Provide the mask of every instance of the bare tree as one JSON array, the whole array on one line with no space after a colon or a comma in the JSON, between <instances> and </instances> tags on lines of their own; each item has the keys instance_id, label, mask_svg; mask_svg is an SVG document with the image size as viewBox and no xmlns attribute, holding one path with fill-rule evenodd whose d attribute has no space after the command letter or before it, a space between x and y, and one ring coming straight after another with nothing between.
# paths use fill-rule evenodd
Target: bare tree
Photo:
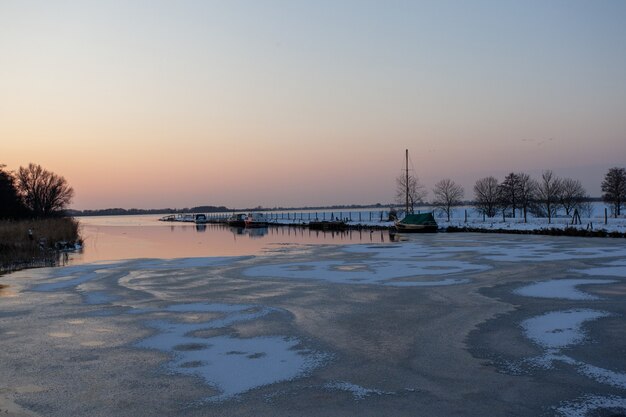
<instances>
[{"instance_id":1,"label":"bare tree","mask_svg":"<svg viewBox=\"0 0 626 417\"><path fill-rule=\"evenodd\" d=\"M13 219L25 216L27 211L21 200L15 185L15 178L12 172L5 171L5 165L0 163L0 219Z\"/></svg>"},{"instance_id":2,"label":"bare tree","mask_svg":"<svg viewBox=\"0 0 626 417\"><path fill-rule=\"evenodd\" d=\"M558 207L562 184L562 180L555 176L551 170L545 170L542 174L541 178L538 183L537 192L537 207L539 215L548 217L548 222L551 223L552 217L556 215Z\"/></svg>"},{"instance_id":3,"label":"bare tree","mask_svg":"<svg viewBox=\"0 0 626 417\"><path fill-rule=\"evenodd\" d=\"M532 203L535 199L538 186L537 182L533 179L526 173L519 173L517 174L519 185L519 203L523 213L525 224L527 221L527 214L530 207Z\"/></svg>"},{"instance_id":4,"label":"bare tree","mask_svg":"<svg viewBox=\"0 0 626 417\"><path fill-rule=\"evenodd\" d=\"M452 207L460 204L464 194L464 188L450 179L446 178L436 183L433 189L434 198L433 205L445 211L447 215L447 221L450 221Z\"/></svg>"},{"instance_id":5,"label":"bare tree","mask_svg":"<svg viewBox=\"0 0 626 417\"><path fill-rule=\"evenodd\" d=\"M573 215L574 211L581 208L582 203L588 198L586 191L578 179L564 178L561 181L561 186L559 198L559 202L564 209L567 216Z\"/></svg>"},{"instance_id":6,"label":"bare tree","mask_svg":"<svg viewBox=\"0 0 626 417\"><path fill-rule=\"evenodd\" d=\"M413 175L402 174L396 178L396 201L398 204L405 205L405 202L408 202L408 207L409 213L413 213L415 205L423 203L424 199L427 195L427 191L424 185L422 185L418 178ZM408 183L406 182L408 177Z\"/></svg>"},{"instance_id":7,"label":"bare tree","mask_svg":"<svg viewBox=\"0 0 626 417\"><path fill-rule=\"evenodd\" d=\"M26 168L20 167L17 173L17 188L26 206L32 211L35 216L49 216L63 210L70 203L74 193L73 189L68 184L64 177L58 175L46 170L39 165L30 163Z\"/></svg>"},{"instance_id":8,"label":"bare tree","mask_svg":"<svg viewBox=\"0 0 626 417\"><path fill-rule=\"evenodd\" d=\"M613 213L615 217L621 215L621 207L626 200L626 169L615 167L610 169L605 176L601 186L603 194L602 198L607 204L611 204Z\"/></svg>"},{"instance_id":9,"label":"bare tree","mask_svg":"<svg viewBox=\"0 0 626 417\"><path fill-rule=\"evenodd\" d=\"M516 218L516 210L520 202L520 179L517 173L510 173L505 178L503 182L499 185L499 193L501 208L506 211L509 207L512 211L512 217Z\"/></svg>"},{"instance_id":10,"label":"bare tree","mask_svg":"<svg viewBox=\"0 0 626 417\"><path fill-rule=\"evenodd\" d=\"M474 203L476 210L488 217L493 217L495 216L499 201L498 190L498 182L496 178L491 176L478 179L474 186L475 201Z\"/></svg>"}]
</instances>

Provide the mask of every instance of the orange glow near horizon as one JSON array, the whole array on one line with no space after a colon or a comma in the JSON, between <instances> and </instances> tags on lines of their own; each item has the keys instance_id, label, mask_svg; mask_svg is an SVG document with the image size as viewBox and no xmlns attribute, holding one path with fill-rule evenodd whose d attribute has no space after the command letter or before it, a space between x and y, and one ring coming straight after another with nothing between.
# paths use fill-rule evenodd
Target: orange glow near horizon
<instances>
[{"instance_id":1,"label":"orange glow near horizon","mask_svg":"<svg viewBox=\"0 0 626 417\"><path fill-rule=\"evenodd\" d=\"M563 10L548 4L494 6L492 2L477 2L470 17L447 4L407 2L393 10L383 6L368 9L356 0L330 6L322 2L283 8L252 2L153 4L118 2L89 4L71 1L60 6L44 3L32 8L18 2L0 4L2 63L0 67L0 162L12 171L33 161L66 178L76 191L73 209L189 207L203 204L235 207L389 203L395 198L395 178L401 171L405 147L410 151L416 173L429 191L439 179L450 178L464 186L469 199L473 183L482 176L522 171L535 175L545 168L581 180L591 195L598 196L602 176L610 166L621 166L626 156L626 82L626 25L626 6L606 3L591 10L581 2ZM585 19L561 19L562 13L581 14ZM581 24L593 37L580 42Z\"/></svg>"}]
</instances>

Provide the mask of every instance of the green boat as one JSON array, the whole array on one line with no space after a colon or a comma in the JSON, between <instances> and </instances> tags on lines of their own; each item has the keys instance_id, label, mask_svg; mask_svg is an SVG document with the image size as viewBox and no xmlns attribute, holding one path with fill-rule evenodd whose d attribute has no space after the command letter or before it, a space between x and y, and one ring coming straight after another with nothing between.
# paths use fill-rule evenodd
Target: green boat
<instances>
[{"instance_id":1,"label":"green boat","mask_svg":"<svg viewBox=\"0 0 626 417\"><path fill-rule=\"evenodd\" d=\"M412 206L409 205L409 178L408 155L408 148L405 152L405 172L406 178L405 182L406 186L405 196L406 198L405 211L406 215L402 220L394 222L397 232L414 233L430 233L437 232L438 226L432 212L430 213L416 214L412 213Z\"/></svg>"},{"instance_id":2,"label":"green boat","mask_svg":"<svg viewBox=\"0 0 626 417\"><path fill-rule=\"evenodd\" d=\"M396 221L395 225L397 232L416 233L430 233L437 232L438 226L432 213L423 213L421 214L408 214L401 221Z\"/></svg>"}]
</instances>

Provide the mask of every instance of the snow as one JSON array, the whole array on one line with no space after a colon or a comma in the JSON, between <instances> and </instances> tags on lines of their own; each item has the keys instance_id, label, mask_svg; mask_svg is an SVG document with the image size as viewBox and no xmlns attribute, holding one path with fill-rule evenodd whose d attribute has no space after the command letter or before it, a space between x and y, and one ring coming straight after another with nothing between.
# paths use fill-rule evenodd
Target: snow
<instances>
[{"instance_id":1,"label":"snow","mask_svg":"<svg viewBox=\"0 0 626 417\"><path fill-rule=\"evenodd\" d=\"M622 389L626 389L626 373L617 372L584 363L579 363L579 372L599 382L617 387Z\"/></svg>"},{"instance_id":2,"label":"snow","mask_svg":"<svg viewBox=\"0 0 626 417\"><path fill-rule=\"evenodd\" d=\"M606 266L575 270L577 272L588 275L597 276L613 276L622 278L626 278L626 261L622 260L611 262L606 264Z\"/></svg>"},{"instance_id":3,"label":"snow","mask_svg":"<svg viewBox=\"0 0 626 417\"><path fill-rule=\"evenodd\" d=\"M49 277L57 281L38 285L32 288L33 291L46 292L55 291L79 286L79 285L103 276L109 276L113 273L118 272L123 272L129 269L134 270L159 270L182 269L229 265L238 261L249 258L250 257L201 257L199 258L157 259L148 259L118 262L89 264L65 267L53 269Z\"/></svg>"},{"instance_id":4,"label":"snow","mask_svg":"<svg viewBox=\"0 0 626 417\"><path fill-rule=\"evenodd\" d=\"M552 312L526 320L522 324L527 337L547 350L543 355L525 360L528 364L550 370L553 362L559 362L573 366L580 373L600 383L609 385L626 390L626 373L598 367L575 359L561 353L561 350L582 343L587 336L582 328L584 322L610 316L609 312L586 309L573 310ZM589 411L583 404L569 407L570 412L581 409L582 414L562 414L565 415L579 415L583 416Z\"/></svg>"},{"instance_id":5,"label":"snow","mask_svg":"<svg viewBox=\"0 0 626 417\"><path fill-rule=\"evenodd\" d=\"M282 336L263 336L248 338L239 338L227 335L219 335L211 337L194 336L195 332L211 329L224 329L238 322L257 320L270 313L278 310L260 306L221 304L190 304L169 306L163 311L174 312L202 312L225 313L224 317L200 323L186 323L163 321L157 321L149 324L159 332L137 343L136 347L160 350L169 354L171 358L167 365L168 371L200 377L208 384L216 388L221 393L208 399L210 401L223 401L258 387L301 377L325 362L327 355L305 349L297 338Z\"/></svg>"},{"instance_id":6,"label":"snow","mask_svg":"<svg viewBox=\"0 0 626 417\"><path fill-rule=\"evenodd\" d=\"M543 315L531 318L522 322L522 326L526 334L526 336L542 347L550 349L562 349L580 343L584 340L585 336L582 326L584 322L604 317L611 316L608 312L585 309L550 312Z\"/></svg>"},{"instance_id":7,"label":"snow","mask_svg":"<svg viewBox=\"0 0 626 417\"><path fill-rule=\"evenodd\" d=\"M498 230L496 229L527 231L556 228L561 229L573 227L584 230L590 229L626 233L626 217L615 218L609 217L605 226L604 211L605 207L608 208L609 216L611 211L609 206L601 202L593 202L591 213L580 213L582 225L572 225L572 216L566 216L562 210L548 222L548 218L538 218L528 214L526 223L518 209L517 218L508 217L503 220L501 213L492 218L486 218L483 222L483 216L475 210L473 206L461 206L453 208L449 222L443 212L432 207L419 207L415 210L422 213L434 211L439 226L445 228L449 226L466 227L489 230ZM315 219L316 213L320 221L325 217L328 221L332 216L343 219L348 225L357 226L391 227L395 223L387 221L389 209L375 208L358 210L341 209L310 211L291 211L287 220L287 213L279 212L265 213L272 218L272 222L280 224L303 224ZM467 223L465 219L465 212L467 212ZM381 222L381 210L383 219ZM372 220L369 220L371 212Z\"/></svg>"},{"instance_id":8,"label":"snow","mask_svg":"<svg viewBox=\"0 0 626 417\"><path fill-rule=\"evenodd\" d=\"M338 390L343 391L350 392L355 400L361 400L368 396L373 395L388 395L392 394L392 393L379 390L375 389L371 389L365 388L361 386L353 384L349 382L336 381L328 383L323 386L325 389L332 390Z\"/></svg>"},{"instance_id":9,"label":"snow","mask_svg":"<svg viewBox=\"0 0 626 417\"><path fill-rule=\"evenodd\" d=\"M584 417L590 415L591 412L601 409L621 409L626 411L626 398L615 396L606 396L588 395L575 402L566 402L555 410L563 417Z\"/></svg>"},{"instance_id":10,"label":"snow","mask_svg":"<svg viewBox=\"0 0 626 417\"><path fill-rule=\"evenodd\" d=\"M573 247L565 248L554 242L540 242L524 243L503 237L499 237L495 239L482 239L485 243L480 246L473 245L471 241L462 241L462 240L447 242L447 246L442 247L420 242L404 242L400 245L354 245L346 246L343 250L348 253L368 254L375 258L396 259L402 260L419 258L438 259L444 259L456 254L467 253L473 253L487 260L501 262L546 262L576 259L591 259L607 257L626 257L626 247L605 247L583 248Z\"/></svg>"},{"instance_id":11,"label":"snow","mask_svg":"<svg viewBox=\"0 0 626 417\"><path fill-rule=\"evenodd\" d=\"M490 267L462 261L412 261L367 259L352 261L317 261L262 265L246 269L243 274L250 277L267 277L293 279L301 279L322 280L340 284L376 284L396 286L423 286L448 285L466 282L466 280L455 280L423 281L423 277L486 271Z\"/></svg>"},{"instance_id":12,"label":"snow","mask_svg":"<svg viewBox=\"0 0 626 417\"><path fill-rule=\"evenodd\" d=\"M558 280L552 280L534 283L514 290L515 294L529 297L546 298L552 298L572 300L597 300L599 297L577 290L576 287L580 285L608 284L618 282L614 280L573 279L562 279Z\"/></svg>"}]
</instances>

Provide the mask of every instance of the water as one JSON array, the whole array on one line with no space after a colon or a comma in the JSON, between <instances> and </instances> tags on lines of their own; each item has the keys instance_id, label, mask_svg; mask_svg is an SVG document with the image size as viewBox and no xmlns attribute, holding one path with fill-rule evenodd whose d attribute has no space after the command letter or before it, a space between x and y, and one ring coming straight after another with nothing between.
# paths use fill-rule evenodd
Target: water
<instances>
[{"instance_id":1,"label":"water","mask_svg":"<svg viewBox=\"0 0 626 417\"><path fill-rule=\"evenodd\" d=\"M357 243L382 243L390 241L389 231L383 230L316 231L305 228L283 227L272 226L267 228L252 229L236 228L218 224L197 225L190 223L159 222L159 215L142 215L138 216L105 216L77 217L81 225L81 235L85 241L82 252L69 255L66 264L78 264L105 261L141 258L160 258L167 259L188 257L257 255L273 249L280 245L291 244L318 245L322 244L329 245Z\"/></svg>"}]
</instances>

